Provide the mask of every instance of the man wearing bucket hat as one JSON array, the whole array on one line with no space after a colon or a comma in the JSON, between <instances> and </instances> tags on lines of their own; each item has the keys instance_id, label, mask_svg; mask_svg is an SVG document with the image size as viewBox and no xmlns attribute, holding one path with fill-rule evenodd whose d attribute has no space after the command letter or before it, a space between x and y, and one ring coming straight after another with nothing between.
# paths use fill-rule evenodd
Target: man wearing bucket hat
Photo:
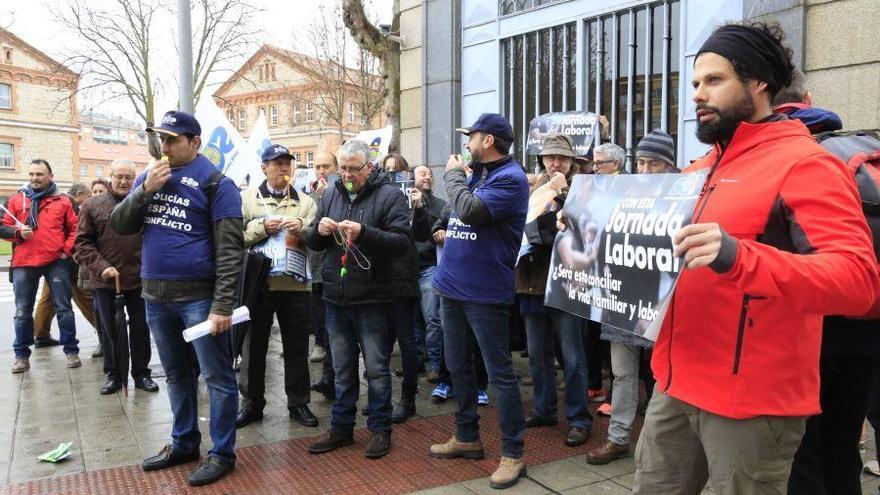
<instances>
[{"instance_id":1,"label":"man wearing bucket hat","mask_svg":"<svg viewBox=\"0 0 880 495\"><path fill-rule=\"evenodd\" d=\"M143 229L141 280L147 320L167 376L167 389L173 414L172 441L158 454L145 460L141 468L148 472L199 459L201 436L198 426L197 379L199 370L207 383L210 397L210 428L212 447L197 469L188 477L191 485L204 485L217 481L235 467L235 426L238 393L232 362L232 346L229 332L243 253L243 238L241 196L233 181L219 173L211 162L199 153L201 128L194 115L170 110L159 125L145 129L160 134L163 158L136 179L129 195L111 211L110 226L119 234L133 234ZM211 321L212 334L195 340L190 345L183 340L182 331L204 321ZM191 357L194 348L197 364Z\"/></svg>"},{"instance_id":2,"label":"man wearing bucket hat","mask_svg":"<svg viewBox=\"0 0 880 495\"><path fill-rule=\"evenodd\" d=\"M552 205L539 214L530 213L525 232L531 251L520 257L516 267L516 291L520 298L520 310L524 318L528 342L530 372L534 381L534 400L531 414L526 418L526 427L553 426L557 424L557 390L555 374L555 339L559 339L563 356L565 384L564 414L569 424L569 432L564 443L571 448L585 444L593 420L586 404L587 371L583 340L584 319L543 304L554 239L558 230L556 226L556 212L562 208L572 179L576 172L575 155L571 138L564 134L550 133L545 136L538 160L544 172L531 192L530 205Z\"/></svg>"},{"instance_id":3,"label":"man wearing bucket hat","mask_svg":"<svg viewBox=\"0 0 880 495\"><path fill-rule=\"evenodd\" d=\"M484 359L493 395L498 398L499 420L502 432L502 457L498 468L491 477L491 487L498 488L512 487L527 470L523 456L524 426L521 398L509 350L509 312L515 296L514 267L523 232L528 206L529 185L523 167L508 154L513 140L511 124L501 115L487 113L480 116L472 127L457 130L469 137L467 147L472 156L473 175L468 180L460 155L452 155L447 163L445 179L451 212L446 233L444 249L434 280L434 287L441 297L441 318L443 326L446 363L457 390L456 434L446 443L431 445L430 452L433 458L483 458L484 452L480 439L477 409L477 391L473 355L473 336Z\"/></svg>"}]
</instances>

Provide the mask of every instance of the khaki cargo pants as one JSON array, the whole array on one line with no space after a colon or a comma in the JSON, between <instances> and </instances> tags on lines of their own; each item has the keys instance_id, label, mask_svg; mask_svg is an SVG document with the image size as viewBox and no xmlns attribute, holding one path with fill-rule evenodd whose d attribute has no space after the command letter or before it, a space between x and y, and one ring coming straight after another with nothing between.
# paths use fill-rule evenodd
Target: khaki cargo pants
<instances>
[{"instance_id":1,"label":"khaki cargo pants","mask_svg":"<svg viewBox=\"0 0 880 495\"><path fill-rule=\"evenodd\" d=\"M793 458L804 434L806 417L787 417L763 416L742 420L730 419L701 410L656 390L650 402L635 454L636 470L633 490L634 494L699 495L709 479L713 492L720 495L785 494Z\"/></svg>"}]
</instances>

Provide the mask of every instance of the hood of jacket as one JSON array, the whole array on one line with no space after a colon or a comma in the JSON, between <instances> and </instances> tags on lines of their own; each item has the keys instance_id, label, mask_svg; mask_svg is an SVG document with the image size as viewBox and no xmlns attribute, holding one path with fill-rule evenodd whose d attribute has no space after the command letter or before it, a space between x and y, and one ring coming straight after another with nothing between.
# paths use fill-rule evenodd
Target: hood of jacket
<instances>
[{"instance_id":1,"label":"hood of jacket","mask_svg":"<svg viewBox=\"0 0 880 495\"><path fill-rule=\"evenodd\" d=\"M814 107L800 103L786 103L778 106L774 108L774 112L787 115L791 119L796 119L801 121L809 130L811 134L817 134L823 132L841 130L843 127L842 119L834 112L822 108Z\"/></svg>"}]
</instances>

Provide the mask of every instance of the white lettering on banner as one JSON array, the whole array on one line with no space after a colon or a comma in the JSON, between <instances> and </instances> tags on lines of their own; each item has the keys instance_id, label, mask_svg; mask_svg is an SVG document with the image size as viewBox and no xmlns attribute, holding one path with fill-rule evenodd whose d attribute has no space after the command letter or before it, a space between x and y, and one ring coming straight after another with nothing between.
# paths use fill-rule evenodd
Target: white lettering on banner
<instances>
[{"instance_id":1,"label":"white lettering on banner","mask_svg":"<svg viewBox=\"0 0 880 495\"><path fill-rule=\"evenodd\" d=\"M448 239L454 239L470 241L476 241L478 238L478 234L469 229L472 229L471 225L461 222L457 216L451 216L448 223L446 237Z\"/></svg>"},{"instance_id":2,"label":"white lettering on banner","mask_svg":"<svg viewBox=\"0 0 880 495\"><path fill-rule=\"evenodd\" d=\"M680 260L674 256L672 248L648 247L630 244L630 234L641 236L667 237L671 240L676 231L680 229L684 221L684 215L674 213L676 205L672 203L664 214L652 211L655 206L655 198L627 198L616 205L604 229L606 233L623 233L623 243L612 242L610 234L605 236L605 263L625 267L678 273L680 266ZM648 210L649 213L637 211L621 211L625 209L634 210Z\"/></svg>"}]
</instances>

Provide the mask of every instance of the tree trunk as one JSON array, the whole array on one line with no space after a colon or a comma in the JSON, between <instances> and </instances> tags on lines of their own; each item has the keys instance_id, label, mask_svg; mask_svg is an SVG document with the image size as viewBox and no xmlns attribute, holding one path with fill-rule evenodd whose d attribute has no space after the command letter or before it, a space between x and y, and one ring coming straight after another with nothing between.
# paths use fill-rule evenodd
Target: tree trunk
<instances>
[{"instance_id":1,"label":"tree trunk","mask_svg":"<svg viewBox=\"0 0 880 495\"><path fill-rule=\"evenodd\" d=\"M364 10L362 0L342 0L343 10L343 20L354 38L361 47L367 50L380 60L381 64L380 72L384 82L384 96L386 109L387 125L392 126L392 136L389 146L389 152L398 152L400 140L400 46L395 42L383 36L376 27L368 20ZM392 32L399 32L399 23L400 19L399 0L393 0L393 11Z\"/></svg>"}]
</instances>

